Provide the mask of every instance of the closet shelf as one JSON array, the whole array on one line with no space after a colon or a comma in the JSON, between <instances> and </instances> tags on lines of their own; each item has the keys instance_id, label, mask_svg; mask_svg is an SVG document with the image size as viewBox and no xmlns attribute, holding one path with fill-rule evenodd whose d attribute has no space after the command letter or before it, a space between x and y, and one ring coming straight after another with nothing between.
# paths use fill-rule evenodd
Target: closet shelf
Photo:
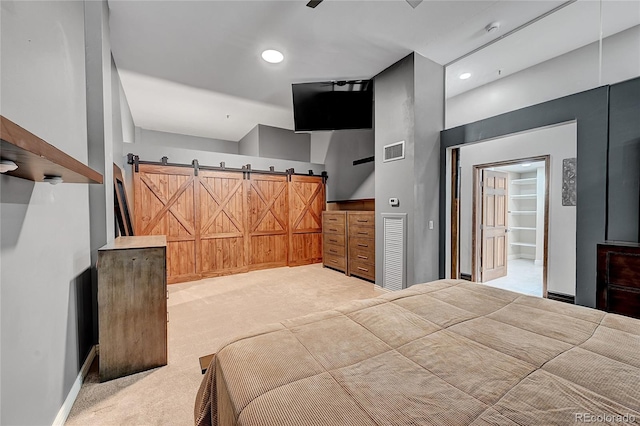
<instances>
[{"instance_id":1,"label":"closet shelf","mask_svg":"<svg viewBox=\"0 0 640 426\"><path fill-rule=\"evenodd\" d=\"M23 128L0 114L0 155L3 160L9 160L14 162L19 166L16 170L7 172L4 174L43 183L45 176L60 176L65 183L103 183L103 176L99 173Z\"/></svg>"},{"instance_id":2,"label":"closet shelf","mask_svg":"<svg viewBox=\"0 0 640 426\"><path fill-rule=\"evenodd\" d=\"M511 242L508 244L517 246L532 247L536 247L536 244L531 243L517 242Z\"/></svg>"},{"instance_id":3,"label":"closet shelf","mask_svg":"<svg viewBox=\"0 0 640 426\"><path fill-rule=\"evenodd\" d=\"M517 194L515 195L510 195L510 198L515 199L535 199L537 198L537 194Z\"/></svg>"},{"instance_id":4,"label":"closet shelf","mask_svg":"<svg viewBox=\"0 0 640 426\"><path fill-rule=\"evenodd\" d=\"M519 214L528 215L526 214L533 215L534 215L538 212L534 211L510 211L507 213L514 214Z\"/></svg>"},{"instance_id":5,"label":"closet shelf","mask_svg":"<svg viewBox=\"0 0 640 426\"><path fill-rule=\"evenodd\" d=\"M536 231L536 227L510 227L511 230L523 230L532 231Z\"/></svg>"},{"instance_id":6,"label":"closet shelf","mask_svg":"<svg viewBox=\"0 0 640 426\"><path fill-rule=\"evenodd\" d=\"M537 182L537 178L533 177L535 178L529 178L515 179L511 180L511 183L517 185L536 184Z\"/></svg>"}]
</instances>

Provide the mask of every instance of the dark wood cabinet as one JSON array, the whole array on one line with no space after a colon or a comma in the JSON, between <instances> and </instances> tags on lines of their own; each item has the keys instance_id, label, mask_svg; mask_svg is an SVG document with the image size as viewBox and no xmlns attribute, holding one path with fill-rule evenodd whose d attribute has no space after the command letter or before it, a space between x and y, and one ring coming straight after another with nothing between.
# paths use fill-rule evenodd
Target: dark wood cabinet
<instances>
[{"instance_id":1,"label":"dark wood cabinet","mask_svg":"<svg viewBox=\"0 0 640 426\"><path fill-rule=\"evenodd\" d=\"M632 243L612 243L598 244L598 267L596 308L610 312L640 319L640 244Z\"/></svg>"},{"instance_id":2,"label":"dark wood cabinet","mask_svg":"<svg viewBox=\"0 0 640 426\"><path fill-rule=\"evenodd\" d=\"M157 367L167 365L167 285L166 262L166 236L132 236L121 237L99 249L97 266L98 274L99 362L99 375L102 382Z\"/></svg>"}]
</instances>

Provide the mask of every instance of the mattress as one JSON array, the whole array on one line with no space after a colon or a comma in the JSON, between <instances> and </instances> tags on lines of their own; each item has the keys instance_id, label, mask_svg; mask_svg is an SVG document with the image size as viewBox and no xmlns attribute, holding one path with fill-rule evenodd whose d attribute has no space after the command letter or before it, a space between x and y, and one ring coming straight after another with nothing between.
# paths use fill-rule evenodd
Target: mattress
<instances>
[{"instance_id":1,"label":"mattress","mask_svg":"<svg viewBox=\"0 0 640 426\"><path fill-rule=\"evenodd\" d=\"M195 425L485 425L640 424L640 321L592 309L519 294L479 284L456 280L439 280L370 299L354 301L338 308L269 325L224 345L214 357L204 377L196 399Z\"/></svg>"}]
</instances>

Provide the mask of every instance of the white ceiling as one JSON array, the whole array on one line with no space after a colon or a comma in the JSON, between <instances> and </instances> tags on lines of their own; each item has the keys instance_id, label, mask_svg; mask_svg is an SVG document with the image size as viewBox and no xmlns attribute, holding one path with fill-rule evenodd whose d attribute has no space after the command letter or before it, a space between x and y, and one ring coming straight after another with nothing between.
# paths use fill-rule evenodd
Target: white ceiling
<instances>
[{"instance_id":1,"label":"white ceiling","mask_svg":"<svg viewBox=\"0 0 640 426\"><path fill-rule=\"evenodd\" d=\"M313 10L305 6L307 0L273 1L153 1L109 0L112 51L132 113L135 124L143 128L237 141L259 123L293 129L291 83L314 81L370 78L413 51L444 65L566 2L563 1L519 0L423 1L415 10L403 0L354 1L326 0ZM286 57L281 64L268 64L259 57L266 48L279 49ZM500 21L500 31L489 34L484 29L487 23ZM535 50L517 59L528 63Z\"/></svg>"}]
</instances>

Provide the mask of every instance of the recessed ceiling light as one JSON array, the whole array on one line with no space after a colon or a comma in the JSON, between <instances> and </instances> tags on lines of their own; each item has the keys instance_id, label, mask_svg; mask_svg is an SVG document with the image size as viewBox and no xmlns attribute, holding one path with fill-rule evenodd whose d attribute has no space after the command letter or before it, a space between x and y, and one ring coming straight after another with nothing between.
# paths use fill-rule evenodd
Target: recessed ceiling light
<instances>
[{"instance_id":1,"label":"recessed ceiling light","mask_svg":"<svg viewBox=\"0 0 640 426\"><path fill-rule=\"evenodd\" d=\"M522 167L530 167L531 165L531 163L524 163L523 162Z\"/></svg>"},{"instance_id":2,"label":"recessed ceiling light","mask_svg":"<svg viewBox=\"0 0 640 426\"><path fill-rule=\"evenodd\" d=\"M465 80L471 77L471 73L467 72L463 73L459 76L460 79Z\"/></svg>"},{"instance_id":3,"label":"recessed ceiling light","mask_svg":"<svg viewBox=\"0 0 640 426\"><path fill-rule=\"evenodd\" d=\"M261 57L266 61L270 63L279 63L283 61L284 57L282 53L276 50L269 49L264 51L263 51Z\"/></svg>"}]
</instances>

